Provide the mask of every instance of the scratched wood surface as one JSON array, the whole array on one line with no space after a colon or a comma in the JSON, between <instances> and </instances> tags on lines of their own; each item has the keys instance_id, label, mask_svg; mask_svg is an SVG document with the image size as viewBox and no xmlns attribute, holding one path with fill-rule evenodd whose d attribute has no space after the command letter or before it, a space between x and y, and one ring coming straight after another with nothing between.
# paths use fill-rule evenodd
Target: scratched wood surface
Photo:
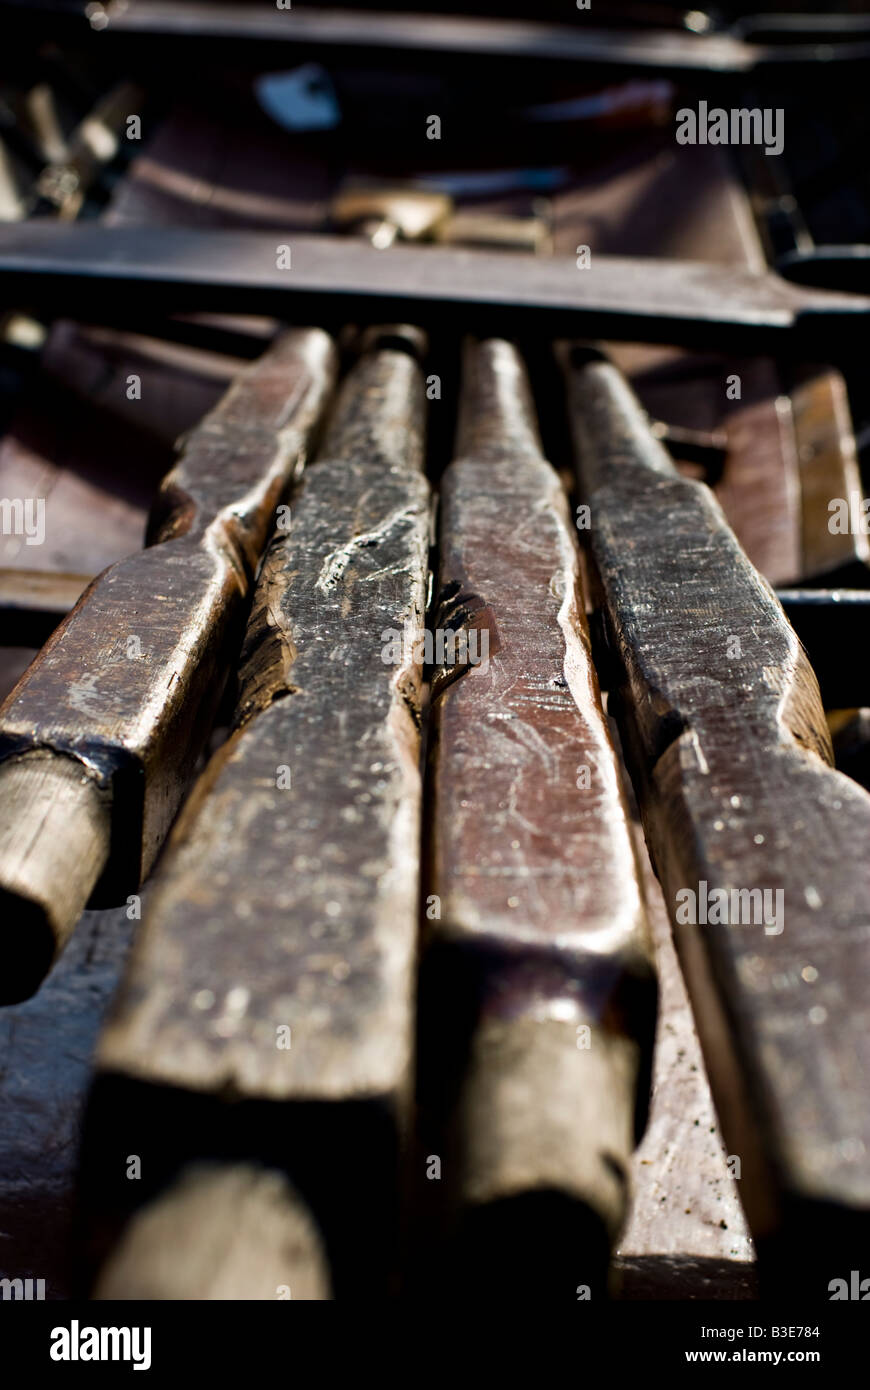
<instances>
[{"instance_id":1,"label":"scratched wood surface","mask_svg":"<svg viewBox=\"0 0 870 1390\"><path fill-rule=\"evenodd\" d=\"M187 804L157 876L119 1002L102 1037L97 1060L104 1077L93 1104L94 1127L114 1124L117 1093L138 1095L137 1080L153 1090L146 1107L161 1115L165 1088L209 1097L280 1103L274 1133L292 1135L282 1159L301 1180L334 1244L330 1253L345 1291L369 1270L370 1292L387 1276L398 1201L395 1154L408 1119L420 836L419 710L423 659L416 644L425 606L430 520L429 490L423 474L423 393L418 334L398 329L373 339L344 385L321 452L293 496L290 533L276 535L260 575L242 657L235 732L209 765ZM359 1162L343 1176L341 1156L357 1147ZM138 1132L141 1112L131 1103L127 1118Z\"/></svg>"},{"instance_id":2,"label":"scratched wood surface","mask_svg":"<svg viewBox=\"0 0 870 1390\"><path fill-rule=\"evenodd\" d=\"M580 486L592 509L591 549L605 602L612 669L611 698L676 937L729 1149L742 1157L741 1195L753 1229L779 1279L796 1278L795 1251L811 1238L826 1264L856 1256L870 1201L870 1135L862 1095L868 1060L866 893L870 797L832 767L830 741L815 680L778 604L737 543L706 486L682 478L648 430L638 403L613 365L595 359L576 362L569 377ZM683 890L692 890L699 913L702 891L766 889L785 897L766 922L688 921Z\"/></svg>"},{"instance_id":3,"label":"scratched wood surface","mask_svg":"<svg viewBox=\"0 0 870 1390\"><path fill-rule=\"evenodd\" d=\"M449 1275L486 1288L494 1278L522 1279L534 1267L537 1297L574 1298L578 1284L603 1292L611 1248L625 1219L629 1198L628 1162L646 1110L655 998L643 901L625 804L594 674L579 585L577 545L561 483L543 456L523 363L510 343L493 339L471 347L466 355L456 459L442 477L438 600L432 622L436 633L453 632L470 645L468 657L436 654L430 720L431 867L425 893L437 895L438 915L427 923L428 948L421 995L421 1094L432 1111L432 1141L446 1147L443 1180L456 1229Z\"/></svg>"}]
</instances>

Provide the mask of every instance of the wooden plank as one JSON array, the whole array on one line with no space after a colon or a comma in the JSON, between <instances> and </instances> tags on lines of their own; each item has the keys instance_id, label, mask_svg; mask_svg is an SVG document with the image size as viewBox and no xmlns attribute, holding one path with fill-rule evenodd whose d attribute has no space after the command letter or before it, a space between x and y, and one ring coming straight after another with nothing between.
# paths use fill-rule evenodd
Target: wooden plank
<instances>
[{"instance_id":1,"label":"wooden plank","mask_svg":"<svg viewBox=\"0 0 870 1390\"><path fill-rule=\"evenodd\" d=\"M290 242L276 241L276 232L165 226L110 226L85 222L68 224L34 219L27 224L0 225L0 292L11 303L110 323L122 318L128 330L145 314L192 312L263 313L331 325L424 319L432 329L524 334L543 340L579 334L692 345L713 343L722 350L747 343L751 351L805 352L811 342L816 353L852 351L862 341L870 311L869 297L794 285L771 272L758 273L696 261L659 261L652 276L646 258L597 255L591 276L574 257L528 256L522 252L491 253L447 246L396 245L388 258L363 239L294 233Z\"/></svg>"},{"instance_id":2,"label":"wooden plank","mask_svg":"<svg viewBox=\"0 0 870 1390\"><path fill-rule=\"evenodd\" d=\"M94 576L64 572L14 569L0 569L0 644L5 647L20 644L29 644L35 648L42 644L67 613L71 610Z\"/></svg>"},{"instance_id":3,"label":"wooden plank","mask_svg":"<svg viewBox=\"0 0 870 1390\"><path fill-rule=\"evenodd\" d=\"M422 1047L424 1092L450 1131L442 1170L457 1228L450 1280L535 1277L535 1294L576 1299L577 1285L604 1288L610 1248L624 1221L628 1197L627 1166L645 1111L656 1000L643 903L622 791L593 669L579 586L577 546L562 485L542 454L525 370L513 345L494 339L472 347L466 361L457 456L443 477L438 605L433 651L450 631L469 643L470 661L446 655L432 686L432 867L426 894L441 916L428 923L430 945L424 978Z\"/></svg>"},{"instance_id":4,"label":"wooden plank","mask_svg":"<svg viewBox=\"0 0 870 1390\"><path fill-rule=\"evenodd\" d=\"M801 573L801 478L794 415L777 363L761 357L725 361L712 386L727 436L728 452L722 476L715 487L716 497L748 557L772 584L786 583ZM739 400L724 399L728 382L738 376L741 394Z\"/></svg>"},{"instance_id":5,"label":"wooden plank","mask_svg":"<svg viewBox=\"0 0 870 1390\"><path fill-rule=\"evenodd\" d=\"M863 495L861 480L845 382L840 373L820 367L804 369L792 388L792 403L801 485L801 511L802 577L811 578L853 566L857 574L870 563L870 543L865 535L831 531L832 514L828 506L833 499L843 499L848 503L853 494Z\"/></svg>"},{"instance_id":6,"label":"wooden plank","mask_svg":"<svg viewBox=\"0 0 870 1390\"><path fill-rule=\"evenodd\" d=\"M180 1134L166 1118L172 1095L196 1095L238 1139L246 1127L226 1095L268 1111L259 1143L275 1146L329 1236L336 1284L362 1297L388 1277L396 1224L396 1160L409 1098L419 859L419 715L422 659L414 647L425 605L430 517L428 488L423 474L423 392L419 334L399 329L376 336L345 384L323 448L292 499L292 530L277 535L264 562L243 652L235 732L209 765L185 807L158 872L120 1002L102 1037L98 1058L109 1099L96 1109L96 1124L116 1126L119 1104L129 1116L131 1153L156 1146L148 1124L174 1152L203 1141L183 1117ZM355 1154L348 1168L337 1154ZM100 1143L90 1150L100 1168ZM395 663L390 631L399 641Z\"/></svg>"},{"instance_id":7,"label":"wooden plank","mask_svg":"<svg viewBox=\"0 0 870 1390\"><path fill-rule=\"evenodd\" d=\"M870 1056L867 911L870 797L831 767L830 741L814 677L778 603L739 547L709 489L680 476L649 430L639 405L614 366L591 357L577 359L570 374L571 409L582 497L591 509L590 545L606 611L612 675L610 706L618 721L654 862L668 904L729 1152L742 1157L742 1198L754 1233L780 1279L803 1278L794 1254L811 1242L822 1269L857 1256L870 1204L870 1122L864 1101ZM755 900L731 896L761 890Z\"/></svg>"},{"instance_id":8,"label":"wooden plank","mask_svg":"<svg viewBox=\"0 0 870 1390\"><path fill-rule=\"evenodd\" d=\"M35 990L46 962L46 932L61 950L105 865L104 892L118 900L135 890L153 861L181 799L208 731L239 636L252 576L264 547L275 507L303 461L332 383L334 349L320 330L298 330L286 335L238 379L218 406L191 435L179 464L165 479L151 515L149 548L111 567L91 585L0 708L0 784L7 806L9 832L0 843L0 887L40 929L28 932L12 922L2 996L7 1002ZM82 818L92 823L96 801L109 812L91 858L94 871L73 883L66 875L50 821L34 816L27 866L21 864L17 847L29 798L24 782L42 780L44 754L56 761L71 761L80 774ZM68 803L69 836L76 810Z\"/></svg>"}]
</instances>

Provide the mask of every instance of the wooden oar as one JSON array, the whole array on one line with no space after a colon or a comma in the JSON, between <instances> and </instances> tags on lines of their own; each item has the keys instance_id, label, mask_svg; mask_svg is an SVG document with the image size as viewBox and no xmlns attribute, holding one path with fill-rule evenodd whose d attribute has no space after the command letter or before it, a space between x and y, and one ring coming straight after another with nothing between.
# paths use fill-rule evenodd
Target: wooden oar
<instances>
[{"instance_id":1,"label":"wooden oar","mask_svg":"<svg viewBox=\"0 0 870 1390\"><path fill-rule=\"evenodd\" d=\"M136 891L160 848L206 739L230 664L238 649L251 583L281 497L304 461L334 380L335 356L331 340L318 329L288 332L236 381L222 401L189 436L181 460L164 481L150 519L149 548L114 565L95 580L56 631L0 709L0 894L6 947L0 981L0 1002L12 1002L31 994L68 938L99 879L106 902L121 902Z\"/></svg>"},{"instance_id":2,"label":"wooden oar","mask_svg":"<svg viewBox=\"0 0 870 1390\"><path fill-rule=\"evenodd\" d=\"M865 1239L870 1198L870 914L870 796L835 769L816 679L773 591L749 563L706 485L682 478L650 431L637 401L614 366L582 351L570 371L570 393L582 502L590 508L590 546L606 616L611 682L609 707L617 716L655 865L668 903L729 1152L740 1159L741 1193L751 1225L781 1280L796 1280L808 1294L813 1273L795 1255L812 1249L820 1296L844 1260L857 1259Z\"/></svg>"},{"instance_id":3,"label":"wooden oar","mask_svg":"<svg viewBox=\"0 0 870 1390\"><path fill-rule=\"evenodd\" d=\"M625 1217L628 1197L627 1163L645 1114L656 1001L643 904L619 774L594 673L579 581L576 536L561 483L542 453L525 370L512 344L490 339L470 348L466 359L457 457L444 475L441 504L439 601L433 631L431 871L426 889L428 942L422 1002L423 1099L434 1120L432 1142L442 1143L441 1174L454 1224L449 1278L480 1290L498 1282L524 1294L573 1299L604 1289L610 1250Z\"/></svg>"}]
</instances>

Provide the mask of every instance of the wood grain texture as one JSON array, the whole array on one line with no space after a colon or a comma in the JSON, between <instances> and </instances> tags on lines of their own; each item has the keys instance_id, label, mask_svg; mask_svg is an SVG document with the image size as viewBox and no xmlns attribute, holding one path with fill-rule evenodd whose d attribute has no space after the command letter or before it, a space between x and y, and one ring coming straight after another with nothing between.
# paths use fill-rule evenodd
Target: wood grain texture
<instances>
[{"instance_id":1,"label":"wood grain texture","mask_svg":"<svg viewBox=\"0 0 870 1390\"><path fill-rule=\"evenodd\" d=\"M332 343L319 329L290 332L244 373L189 438L182 458L165 480L151 514L149 548L115 565L93 582L0 709L0 758L19 760L34 748L72 759L111 801L111 844L104 890L117 898L133 891L149 868L171 822L202 747L239 637L252 577L264 547L276 505L303 461L333 381ZM68 893L59 870L45 890L55 902L53 922L59 948L71 930L95 883ZM5 881L14 847L0 848L0 884Z\"/></svg>"},{"instance_id":2,"label":"wood grain texture","mask_svg":"<svg viewBox=\"0 0 870 1390\"><path fill-rule=\"evenodd\" d=\"M524 367L513 345L492 339L470 348L466 361L457 456L443 479L437 631L477 632L477 664L454 664L435 671L431 734L432 866L426 893L439 895L440 918L428 923L430 944L422 1045L433 1105L454 1110L453 1152L444 1167L465 1250L457 1265L469 1278L483 1266L519 1269L535 1249L538 1286L572 1298L579 1282L601 1287L612 1243L626 1215L628 1161L645 1108L655 1003L642 896L619 778L595 679L579 589L577 547L562 485L542 455ZM445 1026L455 1033L458 1097L446 1097Z\"/></svg>"},{"instance_id":3,"label":"wood grain texture","mask_svg":"<svg viewBox=\"0 0 870 1390\"><path fill-rule=\"evenodd\" d=\"M403 348L374 344L348 376L321 452L293 497L291 532L275 536L259 579L240 670L236 731L207 767L182 814L157 874L126 981L97 1053L108 1101L94 1110L94 1125L109 1124L117 1095L146 1082L152 1105L165 1122L162 1094L200 1095L232 1119L222 1101L267 1103L275 1113L265 1139L297 1178L326 1227L352 1198L354 1208L330 1255L340 1265L347 1248L375 1287L391 1254L399 1195L395 1165L409 1103L420 834L419 715L422 659L414 647L425 607L430 519L429 490L423 474L423 385L410 332ZM410 638L397 663L385 658L388 630Z\"/></svg>"},{"instance_id":4,"label":"wood grain texture","mask_svg":"<svg viewBox=\"0 0 870 1390\"><path fill-rule=\"evenodd\" d=\"M794 634L767 585L752 568L705 485L683 479L651 436L644 415L616 368L595 359L575 361L569 380L581 492L592 509L591 550L605 603L613 681L611 697L695 1007L698 1026L729 1151L742 1156L742 1197L755 1235L781 1259L781 1277L797 1277L793 1249L800 1241L813 1240L821 1261L851 1258L870 1204L870 1117L863 1101L868 1064L868 847L870 797L831 767L831 750L817 685ZM681 890L728 890L729 911L740 919L691 926ZM768 930L747 907L730 908L732 890L767 889L785 894Z\"/></svg>"}]
</instances>

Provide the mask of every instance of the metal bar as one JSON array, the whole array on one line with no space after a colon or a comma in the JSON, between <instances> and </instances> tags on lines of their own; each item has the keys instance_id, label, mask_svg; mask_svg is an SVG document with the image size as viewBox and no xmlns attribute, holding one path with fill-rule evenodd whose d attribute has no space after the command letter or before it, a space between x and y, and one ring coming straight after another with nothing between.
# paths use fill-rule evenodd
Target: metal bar
<instances>
[{"instance_id":1,"label":"metal bar","mask_svg":"<svg viewBox=\"0 0 870 1390\"><path fill-rule=\"evenodd\" d=\"M262 312L298 321L330 322L419 321L490 335L540 334L550 337L603 334L610 338L692 344L749 345L755 350L812 349L813 355L841 352L862 339L870 308L870 298L794 286L771 274L700 263L594 255L588 268L580 269L573 259L437 247L396 246L386 255L367 244L337 237L159 227L109 228L95 224L46 223L0 226L0 298L17 307L40 308L94 322L122 320L127 328L134 312Z\"/></svg>"}]
</instances>

